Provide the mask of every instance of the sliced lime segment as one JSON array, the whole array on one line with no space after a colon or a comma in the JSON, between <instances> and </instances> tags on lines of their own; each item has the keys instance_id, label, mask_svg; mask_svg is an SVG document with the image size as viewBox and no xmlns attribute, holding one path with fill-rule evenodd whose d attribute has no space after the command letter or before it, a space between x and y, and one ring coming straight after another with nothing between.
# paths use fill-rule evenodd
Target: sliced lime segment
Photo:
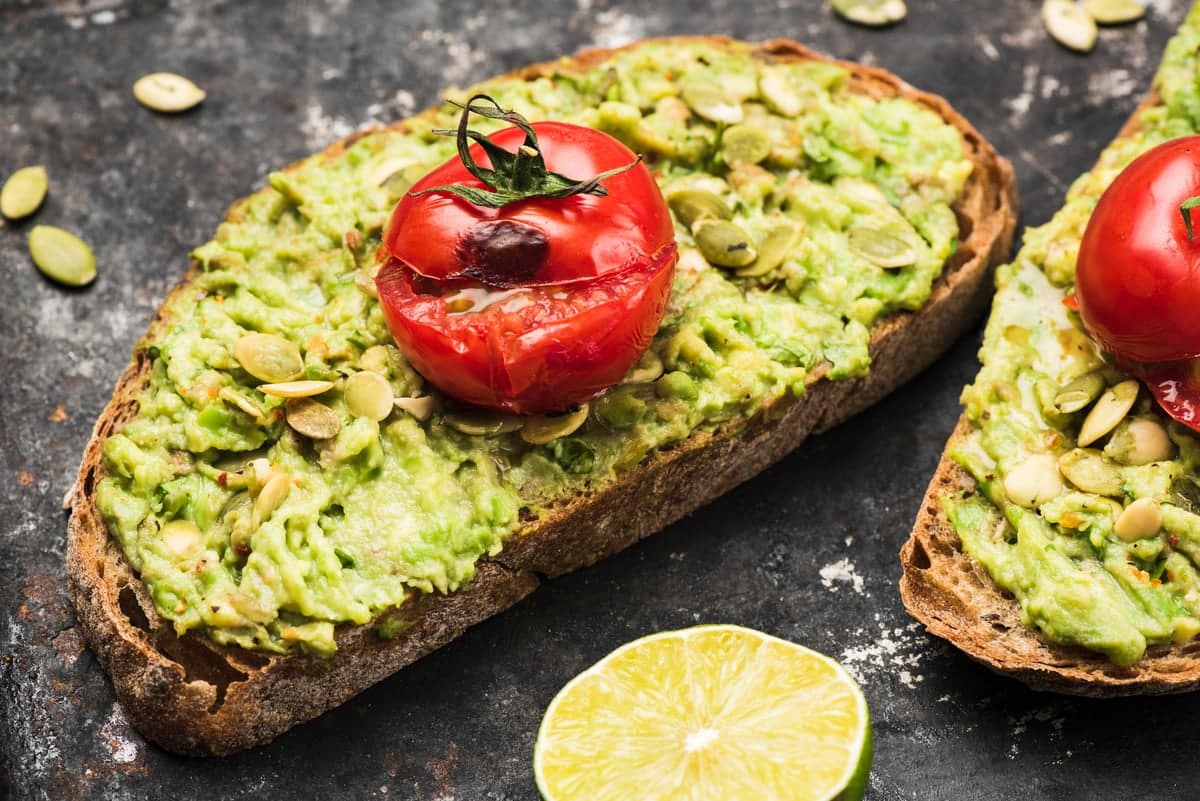
<instances>
[{"instance_id":1,"label":"sliced lime segment","mask_svg":"<svg viewBox=\"0 0 1200 801\"><path fill-rule=\"evenodd\" d=\"M836 661L796 644L740 626L714 625L650 635L621 647L568 683L549 705L539 732L534 755L534 775L545 801L726 801L730 799L761 799L765 801L857 801L862 798L872 757L868 707L859 686Z\"/></svg>"}]
</instances>

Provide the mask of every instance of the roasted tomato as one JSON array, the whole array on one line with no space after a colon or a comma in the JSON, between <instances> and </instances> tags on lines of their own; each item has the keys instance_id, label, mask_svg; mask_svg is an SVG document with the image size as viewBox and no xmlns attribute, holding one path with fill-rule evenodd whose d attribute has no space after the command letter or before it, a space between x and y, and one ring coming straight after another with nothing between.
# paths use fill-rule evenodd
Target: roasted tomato
<instances>
[{"instance_id":1,"label":"roasted tomato","mask_svg":"<svg viewBox=\"0 0 1200 801\"><path fill-rule=\"evenodd\" d=\"M664 200L648 169L622 144L600 131L558 122L530 123L484 96L476 96L465 106L458 131L459 155L423 177L396 206L385 232L376 283L384 315L396 343L416 369L441 391L466 403L524 414L560 412L587 400L620 381L649 345L665 313L677 254L672 223ZM486 138L466 128L471 112L514 124Z\"/></svg>"},{"instance_id":2,"label":"roasted tomato","mask_svg":"<svg viewBox=\"0 0 1200 801\"><path fill-rule=\"evenodd\" d=\"M1142 378L1166 412L1187 425L1200 428L1200 377L1196 373L1200 351L1200 245L1191 215L1200 204L1200 136L1189 136L1163 143L1134 160L1112 183L1099 200L1084 233L1077 262L1076 293L1079 313L1089 333L1127 371Z\"/></svg>"}]
</instances>

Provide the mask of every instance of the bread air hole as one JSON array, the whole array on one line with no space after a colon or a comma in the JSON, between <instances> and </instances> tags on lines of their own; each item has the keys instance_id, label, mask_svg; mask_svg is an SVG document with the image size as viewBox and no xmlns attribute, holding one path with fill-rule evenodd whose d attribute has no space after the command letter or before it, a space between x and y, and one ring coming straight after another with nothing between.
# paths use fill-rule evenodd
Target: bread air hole
<instances>
[{"instance_id":1,"label":"bread air hole","mask_svg":"<svg viewBox=\"0 0 1200 801\"><path fill-rule=\"evenodd\" d=\"M153 625L136 592L130 585L124 585L118 593L118 607L132 625L147 633L158 651L181 667L187 682L201 682L211 685L214 690L214 700L207 712L214 715L223 704L230 685L248 679L248 673L236 667L211 645L193 636L178 637L169 625ZM240 664L251 671L266 666L270 660L266 656L247 651L236 656Z\"/></svg>"}]
</instances>

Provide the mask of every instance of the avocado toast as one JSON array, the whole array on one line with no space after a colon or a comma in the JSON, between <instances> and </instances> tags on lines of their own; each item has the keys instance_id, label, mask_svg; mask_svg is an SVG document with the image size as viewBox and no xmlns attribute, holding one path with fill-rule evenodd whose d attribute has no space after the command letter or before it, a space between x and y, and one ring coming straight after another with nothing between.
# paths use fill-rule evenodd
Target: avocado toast
<instances>
[{"instance_id":1,"label":"avocado toast","mask_svg":"<svg viewBox=\"0 0 1200 801\"><path fill-rule=\"evenodd\" d=\"M350 139L271 178L270 187L236 206L157 316L97 425L74 491L68 558L72 592L83 628L139 730L182 754L220 754L255 745L339 703L531 592L541 580L595 562L674 521L776 461L801 441L865 408L932 361L967 327L985 302L988 268L1007 254L1016 217L1011 169L951 107L879 70L825 60L788 41L751 46L720 39L672 39L589 53L519 71L481 87L528 116L571 115L617 134L653 161L667 194L682 187L722 195L751 235L761 236L768 218L797 225L795 251L762 276L729 276L707 264L683 228L674 300L643 372L595 401L583 430L533 449L519 443L500 421L465 420L450 406L425 414L401 407L384 423L350 415L334 389L341 431L326 443L309 442L286 425L278 403L256 394L231 354L248 332L288 337L304 348L306 378L336 383L354 371L378 370L402 397L430 399L420 378L390 351L373 314L368 274L380 225L410 169L426 169L452 152L426 132L447 119L445 109ZM715 136L739 121L712 122L703 115L733 114L768 131L769 153L756 168L728 169L713 158ZM854 228L887 234L910 251L904 266L880 267L844 246ZM714 83L739 101L735 113L703 104ZM678 76L702 81L682 99Z\"/></svg>"},{"instance_id":2,"label":"avocado toast","mask_svg":"<svg viewBox=\"0 0 1200 801\"><path fill-rule=\"evenodd\" d=\"M1037 688L1090 696L1183 692L1200 686L1196 562L1198 558L1194 478L1198 469L1195 432L1170 421L1128 377L1106 360L1064 302L1072 291L1080 239L1100 194L1130 161L1153 146L1197 131L1195 73L1200 35L1200 9L1193 10L1167 49L1152 90L1093 168L1072 186L1063 209L1046 225L1029 231L1014 263L997 270L997 295L980 356L984 367L963 395L965 411L949 441L902 556L901 593L911 614L972 657ZM1129 523L1149 509L1160 523L1138 530ZM1121 407L1098 436L1088 422ZM1040 470L1044 466L1034 496L1023 493L1022 481Z\"/></svg>"}]
</instances>

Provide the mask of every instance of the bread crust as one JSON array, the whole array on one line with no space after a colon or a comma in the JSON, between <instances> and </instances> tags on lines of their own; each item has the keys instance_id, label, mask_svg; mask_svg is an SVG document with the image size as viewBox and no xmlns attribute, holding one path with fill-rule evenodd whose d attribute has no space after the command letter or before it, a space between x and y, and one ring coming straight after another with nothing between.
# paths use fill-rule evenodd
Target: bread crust
<instances>
[{"instance_id":1,"label":"bread crust","mask_svg":"<svg viewBox=\"0 0 1200 801\"><path fill-rule=\"evenodd\" d=\"M1180 693L1200 688L1200 640L1178 645L1152 645L1140 661L1124 669L1100 654L1081 648L1053 643L1021 622L1019 602L995 584L983 568L961 550L961 542L947 516L941 500L944 495L977 488L974 479L947 455L972 429L972 423L963 415L949 439L937 469L929 485L910 536L901 549L902 573L900 589L905 608L933 634L945 639L977 661L1037 689L1090 697ZM1149 94L1118 133L1119 138L1137 132L1142 111L1162 103L1157 91Z\"/></svg>"},{"instance_id":2,"label":"bread crust","mask_svg":"<svg viewBox=\"0 0 1200 801\"><path fill-rule=\"evenodd\" d=\"M303 654L281 656L221 646L196 633L176 637L110 536L95 504L95 487L104 474L101 443L136 413L136 399L145 384L150 358L139 348L98 420L85 452L73 493L67 557L70 591L85 637L110 676L128 717L145 736L177 754L220 755L265 743L292 726L315 717L455 637L472 624L507 609L536 588L543 576L556 576L597 561L670 524L780 459L811 433L820 432L866 408L931 363L983 312L990 294L990 269L1009 254L1016 220L1016 192L1011 166L942 98L917 91L884 70L837 61L850 70L855 90L876 97L900 95L927 107L958 129L975 168L956 206L961 240L922 310L893 315L873 330L869 375L833 383L816 371L803 398L784 398L750 419L694 436L656 454L602 491L576 497L511 534L497 558L482 560L469 588L446 595L413 593L407 602L383 615L404 629L392 640L379 637L373 624L338 627L338 651L330 660ZM612 56L617 50L587 50L569 59L529 66L508 76L530 80L564 67L586 68ZM825 59L792 41L776 40L755 46L755 55L767 61ZM659 41L703 41L729 46L733 40L715 37L681 37ZM332 145L325 153L336 154L361 134ZM148 336L164 321L156 315Z\"/></svg>"}]
</instances>

